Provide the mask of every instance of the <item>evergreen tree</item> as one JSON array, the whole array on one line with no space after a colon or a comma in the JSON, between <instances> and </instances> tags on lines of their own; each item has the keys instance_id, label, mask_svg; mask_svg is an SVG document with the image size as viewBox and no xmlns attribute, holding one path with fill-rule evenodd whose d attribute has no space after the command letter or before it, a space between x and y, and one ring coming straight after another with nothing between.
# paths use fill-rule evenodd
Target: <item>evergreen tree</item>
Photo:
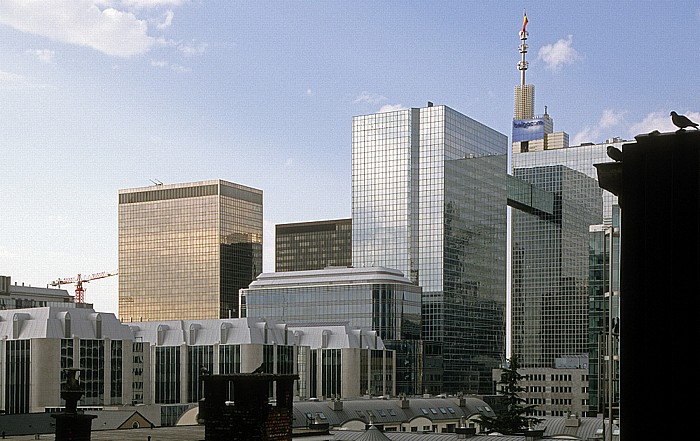
<instances>
[{"instance_id":1,"label":"evergreen tree","mask_svg":"<svg viewBox=\"0 0 700 441\"><path fill-rule=\"evenodd\" d=\"M498 383L500 386L498 393L503 396L503 410L494 417L481 415L479 419L480 426L487 432L498 432L504 434L518 434L543 420L534 417L528 416L537 405L525 405L525 399L521 398L519 394L525 390L518 382L525 377L518 373L519 366L519 358L515 356L508 360L507 366L502 369L501 377Z\"/></svg>"}]
</instances>

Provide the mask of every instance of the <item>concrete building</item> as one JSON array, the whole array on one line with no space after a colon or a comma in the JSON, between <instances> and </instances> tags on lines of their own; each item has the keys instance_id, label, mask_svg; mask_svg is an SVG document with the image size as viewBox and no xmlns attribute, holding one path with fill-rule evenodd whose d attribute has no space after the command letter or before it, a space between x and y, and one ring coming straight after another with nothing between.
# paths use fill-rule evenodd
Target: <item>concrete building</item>
<instances>
[{"instance_id":1,"label":"concrete building","mask_svg":"<svg viewBox=\"0 0 700 441\"><path fill-rule=\"evenodd\" d=\"M220 180L214 180L182 184L163 185L119 190L119 314L122 321L139 321L197 319L214 319L238 316L238 289L247 287L262 270L262 248L263 196L260 190Z\"/></svg>"},{"instance_id":2,"label":"concrete building","mask_svg":"<svg viewBox=\"0 0 700 441\"><path fill-rule=\"evenodd\" d=\"M85 393L78 404L83 408L95 409L131 405L158 405L160 409L160 424L173 424L202 397L202 375L209 373L221 374L246 373L260 370L271 373L300 375L294 389L296 398L325 397L358 397L368 393L376 395L395 395L395 352L386 348L376 332L342 325L305 326L293 327L261 319L224 319L189 321L140 322L121 323L113 314L96 312L90 308L44 307L0 311L0 354L0 408L9 414L56 411L64 406L60 393L64 368L80 368L80 381Z\"/></svg>"},{"instance_id":3,"label":"concrete building","mask_svg":"<svg viewBox=\"0 0 700 441\"><path fill-rule=\"evenodd\" d=\"M352 234L352 219L338 219L321 221L290 223L276 225L275 234L275 272L318 270L328 267L346 267L351 266Z\"/></svg>"},{"instance_id":4,"label":"concrete building","mask_svg":"<svg viewBox=\"0 0 700 441\"><path fill-rule=\"evenodd\" d=\"M132 404L133 395L148 394L146 390L133 385L136 380L132 366L135 355L133 346L134 338L128 327L120 323L113 314L99 313L87 308L63 307L40 307L35 308L0 311L0 352L3 356L0 360L0 408L9 414L19 413L42 412L47 408L56 408L62 406L60 394L61 385L64 380L62 370L71 367L81 369L81 381L84 387L84 395L79 403L84 406Z\"/></svg>"},{"instance_id":5,"label":"concrete building","mask_svg":"<svg viewBox=\"0 0 700 441\"><path fill-rule=\"evenodd\" d=\"M290 326L276 321L258 318L151 322L128 323L136 340L146 342L151 349L151 371L156 384L151 385L155 404L195 403L202 397L201 368L212 374L250 373L258 369L267 373L300 375L295 387L296 396L303 398L326 396L354 397L363 395L368 389L381 394L393 394L395 390L394 381L394 351L387 350L376 332L362 330L343 325L303 326Z\"/></svg>"},{"instance_id":6,"label":"concrete building","mask_svg":"<svg viewBox=\"0 0 700 441\"><path fill-rule=\"evenodd\" d=\"M379 335L387 347L396 351L396 386L398 392L412 395L424 391L423 377L426 370L434 370L432 377L440 375L441 360L428 357L421 336L421 288L403 276L400 271L381 267L361 268L329 268L323 270L263 273L246 289L241 290L241 311L251 317L264 317L290 324L347 323L351 326L374 331Z\"/></svg>"},{"instance_id":7,"label":"concrete building","mask_svg":"<svg viewBox=\"0 0 700 441\"><path fill-rule=\"evenodd\" d=\"M71 307L76 306L74 299L66 290L62 289L26 286L23 284L12 283L11 276L0 276L0 310L50 306L56 306Z\"/></svg>"},{"instance_id":8,"label":"concrete building","mask_svg":"<svg viewBox=\"0 0 700 441\"><path fill-rule=\"evenodd\" d=\"M429 106L353 117L352 130L352 258L354 267L385 267L398 269L413 282L422 287L422 339L434 343L444 362L443 385L428 388L429 393L453 392L492 393L491 369L501 364L505 351L506 234L506 203L507 137L500 133L446 106L434 106L430 102Z\"/></svg>"},{"instance_id":9,"label":"concrete building","mask_svg":"<svg viewBox=\"0 0 700 441\"><path fill-rule=\"evenodd\" d=\"M525 390L519 395L526 400L524 404L537 406L531 415L536 417L551 416L585 415L589 410L589 395L587 390L589 386L588 378L589 374L587 364L581 362L577 365L571 364L569 360L561 359L557 367L545 368L522 368L517 372L525 377L519 384ZM500 380L501 371L494 371L493 380L496 382ZM572 357L573 360L579 357Z\"/></svg>"}]
</instances>

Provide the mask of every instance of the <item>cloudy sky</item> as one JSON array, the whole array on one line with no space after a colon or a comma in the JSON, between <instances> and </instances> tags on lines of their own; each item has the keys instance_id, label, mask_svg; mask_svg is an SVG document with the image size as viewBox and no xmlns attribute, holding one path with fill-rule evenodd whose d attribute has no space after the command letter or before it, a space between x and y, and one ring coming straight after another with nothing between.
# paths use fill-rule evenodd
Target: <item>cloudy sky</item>
<instances>
[{"instance_id":1,"label":"cloudy sky","mask_svg":"<svg viewBox=\"0 0 700 441\"><path fill-rule=\"evenodd\" d=\"M1 0L0 5L0 164L0 272L18 282L42 287L56 278L117 270L117 190L124 188L222 178L264 190L265 272L274 270L274 225L280 223L350 217L351 117L383 110L445 104L509 136L513 112L513 88L519 81L518 32L527 8L529 41L527 82L536 86L536 114L548 107L557 131L569 132L572 144L601 141L617 136L627 139L652 130L672 131L668 114L673 109L699 121L698 80L700 69L700 4L696 1L414 1L345 1L65 0ZM102 311L117 312L117 276L86 284L86 300Z\"/></svg>"}]
</instances>

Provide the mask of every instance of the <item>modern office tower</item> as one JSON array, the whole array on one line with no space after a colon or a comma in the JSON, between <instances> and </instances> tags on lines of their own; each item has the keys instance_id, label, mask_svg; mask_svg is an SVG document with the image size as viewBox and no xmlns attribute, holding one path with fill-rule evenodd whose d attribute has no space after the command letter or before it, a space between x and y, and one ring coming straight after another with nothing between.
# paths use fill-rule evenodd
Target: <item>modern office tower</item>
<instances>
[{"instance_id":1,"label":"modern office tower","mask_svg":"<svg viewBox=\"0 0 700 441\"><path fill-rule=\"evenodd\" d=\"M512 355L520 355L523 368L551 368L567 357L589 358L588 366L581 367L589 376L588 412L594 414L600 411L598 390L604 382L601 376L601 360L609 354L601 337L608 327L607 322L613 315L619 318L617 299L606 298L606 292L614 292L619 284L619 238L613 239L611 248L604 234L615 224L619 226L619 209L617 197L605 190L600 191L595 164L613 161L606 153L609 146L621 148L624 140L613 138L601 144L586 143L579 146L569 146L566 132L554 133L550 116L537 117L519 112L518 107L534 108L534 95L526 96L533 102L522 105L518 100L519 91L524 85L524 70L521 69L521 85L516 86L516 110L513 121L512 174L542 190L554 193L554 213L536 215L516 210L512 211L511 264ZM528 34L521 32L520 37L524 44ZM551 407L549 415L561 411Z\"/></svg>"},{"instance_id":2,"label":"modern office tower","mask_svg":"<svg viewBox=\"0 0 700 441\"><path fill-rule=\"evenodd\" d=\"M352 258L354 267L380 266L398 269L413 282L422 287L422 340L441 346L444 366L443 387L426 391L430 393L492 393L491 368L499 366L505 353L506 237L506 201L507 137L500 133L446 106L434 106L430 102L429 106L353 117L352 130Z\"/></svg>"},{"instance_id":3,"label":"modern office tower","mask_svg":"<svg viewBox=\"0 0 700 441\"><path fill-rule=\"evenodd\" d=\"M423 373L438 374L442 371L434 372L441 365L432 358L425 359L427 350L421 341L421 288L410 281L398 270L379 267L363 267L359 268L330 268L321 270L263 273L247 288L240 291L241 311L248 317L264 317L291 324L346 323L358 328L377 333L387 347L396 351L396 391L407 395L420 394L424 392Z\"/></svg>"},{"instance_id":4,"label":"modern office tower","mask_svg":"<svg viewBox=\"0 0 700 441\"><path fill-rule=\"evenodd\" d=\"M260 190L220 180L185 183L119 190L119 315L122 321L180 320L189 319L214 319L238 316L238 290L247 286L262 271L263 194Z\"/></svg>"},{"instance_id":5,"label":"modern office tower","mask_svg":"<svg viewBox=\"0 0 700 441\"><path fill-rule=\"evenodd\" d=\"M513 176L554 193L554 214L532 214L516 210L512 211L511 263L512 267L511 308L511 354L519 355L522 368L554 366L555 359L562 356L587 354L589 349L588 326L589 226L602 223L602 192L595 179L563 165L543 165L530 167L514 167Z\"/></svg>"},{"instance_id":6,"label":"modern office tower","mask_svg":"<svg viewBox=\"0 0 700 441\"><path fill-rule=\"evenodd\" d=\"M334 220L280 224L276 225L275 242L275 272L314 270L322 269L328 267L346 267L351 266L351 247L352 219L340 219Z\"/></svg>"}]
</instances>

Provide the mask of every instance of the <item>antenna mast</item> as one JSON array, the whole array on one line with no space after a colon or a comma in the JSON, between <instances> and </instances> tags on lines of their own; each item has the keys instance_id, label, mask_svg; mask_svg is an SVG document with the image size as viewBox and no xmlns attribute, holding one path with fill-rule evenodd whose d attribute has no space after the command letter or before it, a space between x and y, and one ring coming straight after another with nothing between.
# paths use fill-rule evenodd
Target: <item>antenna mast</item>
<instances>
[{"instance_id":1,"label":"antenna mast","mask_svg":"<svg viewBox=\"0 0 700 441\"><path fill-rule=\"evenodd\" d=\"M525 86L525 72L528 68L528 63L525 58L528 48L526 41L528 37L528 33L526 30L526 26L528 21L525 9L524 11L523 24L522 29L519 34L521 42L519 46L519 51L521 54L521 60L518 64L518 68L521 73L521 86Z\"/></svg>"}]
</instances>

